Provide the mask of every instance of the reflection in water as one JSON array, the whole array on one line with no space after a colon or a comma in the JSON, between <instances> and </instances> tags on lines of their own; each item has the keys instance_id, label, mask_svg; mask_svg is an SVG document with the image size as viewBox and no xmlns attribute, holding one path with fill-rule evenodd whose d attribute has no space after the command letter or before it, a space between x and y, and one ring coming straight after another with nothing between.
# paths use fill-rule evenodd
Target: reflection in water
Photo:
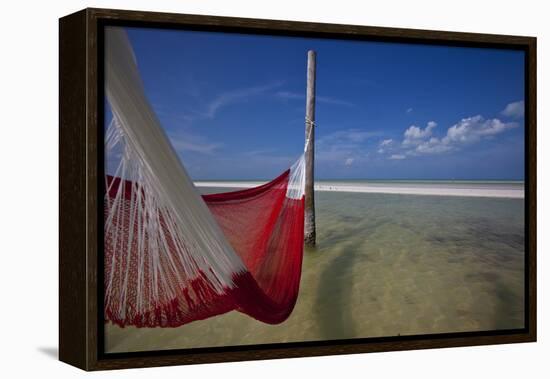
<instances>
[{"instance_id":1,"label":"reflection in water","mask_svg":"<svg viewBox=\"0 0 550 379\"><path fill-rule=\"evenodd\" d=\"M237 312L233 312L173 329L151 329L121 328L106 325L106 351L130 351L302 341L518 328L524 326L524 212L522 200L504 199L319 192L316 196L318 247L305 251L300 292L296 307L288 320L279 325L266 325Z\"/></svg>"}]
</instances>

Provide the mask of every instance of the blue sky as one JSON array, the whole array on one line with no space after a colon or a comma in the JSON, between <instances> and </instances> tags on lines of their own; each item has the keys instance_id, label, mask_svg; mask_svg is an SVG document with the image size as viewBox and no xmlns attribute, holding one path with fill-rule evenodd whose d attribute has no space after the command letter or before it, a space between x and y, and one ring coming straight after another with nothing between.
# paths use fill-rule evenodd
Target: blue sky
<instances>
[{"instance_id":1,"label":"blue sky","mask_svg":"<svg viewBox=\"0 0 550 379\"><path fill-rule=\"evenodd\" d=\"M128 32L148 97L187 170L194 179L270 179L287 169L303 151L307 49L317 51L316 179L524 179L524 77L523 52L517 51L283 37L129 28Z\"/></svg>"}]
</instances>

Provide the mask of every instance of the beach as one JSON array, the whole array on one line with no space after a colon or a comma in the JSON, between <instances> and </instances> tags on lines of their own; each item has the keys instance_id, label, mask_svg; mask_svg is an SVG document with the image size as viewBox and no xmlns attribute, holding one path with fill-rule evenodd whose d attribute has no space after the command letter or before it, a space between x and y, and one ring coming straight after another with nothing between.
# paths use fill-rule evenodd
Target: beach
<instances>
[{"instance_id":1,"label":"beach","mask_svg":"<svg viewBox=\"0 0 550 379\"><path fill-rule=\"evenodd\" d=\"M524 198L524 182L500 181L485 182L481 181L361 181L357 181L321 181L315 182L315 191L324 192L346 192L414 195L443 196L480 197L503 198L513 198L520 199ZM196 181L194 186L201 187L236 189L250 188L265 184L265 182L257 181Z\"/></svg>"},{"instance_id":2,"label":"beach","mask_svg":"<svg viewBox=\"0 0 550 379\"><path fill-rule=\"evenodd\" d=\"M286 321L278 325L266 325L236 311L176 328L121 328L106 323L105 346L107 352L116 352L311 341L357 338L513 329L524 327L524 242L524 201L517 197L443 196L376 193L330 190L336 185L323 183L329 190L316 193L317 247L304 251L299 297L294 310ZM512 183L489 184L479 183L463 183L474 191L518 191L521 185ZM392 183L393 188L418 189L425 192L424 183ZM226 192L232 187L199 187L202 193ZM384 183L370 183L382 191L388 186ZM439 187L455 188L457 183L440 183ZM340 183L341 187L359 187L356 183Z\"/></svg>"}]
</instances>

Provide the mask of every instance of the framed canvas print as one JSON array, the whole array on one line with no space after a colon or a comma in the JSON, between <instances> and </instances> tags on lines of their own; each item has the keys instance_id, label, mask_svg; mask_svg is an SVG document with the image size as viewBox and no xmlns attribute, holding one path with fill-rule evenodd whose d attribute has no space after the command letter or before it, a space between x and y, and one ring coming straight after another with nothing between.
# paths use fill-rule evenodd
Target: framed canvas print
<instances>
[{"instance_id":1,"label":"framed canvas print","mask_svg":"<svg viewBox=\"0 0 550 379\"><path fill-rule=\"evenodd\" d=\"M60 360L90 370L536 341L536 38L98 9L87 9L60 19Z\"/></svg>"}]
</instances>

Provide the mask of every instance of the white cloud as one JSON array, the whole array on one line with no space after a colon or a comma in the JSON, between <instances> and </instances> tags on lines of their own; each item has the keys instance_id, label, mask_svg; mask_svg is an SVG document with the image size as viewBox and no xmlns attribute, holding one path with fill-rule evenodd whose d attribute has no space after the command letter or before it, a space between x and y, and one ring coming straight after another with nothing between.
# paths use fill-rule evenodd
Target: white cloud
<instances>
[{"instance_id":1,"label":"white cloud","mask_svg":"<svg viewBox=\"0 0 550 379\"><path fill-rule=\"evenodd\" d=\"M379 144L379 149L376 151L380 154L382 154L386 152L386 150L392 146L394 141L392 140L394 139L383 139Z\"/></svg>"},{"instance_id":2,"label":"white cloud","mask_svg":"<svg viewBox=\"0 0 550 379\"><path fill-rule=\"evenodd\" d=\"M454 148L452 146L435 137L433 137L429 140L421 143L415 148L414 152L421 154L430 154L441 153L449 151Z\"/></svg>"},{"instance_id":3,"label":"white cloud","mask_svg":"<svg viewBox=\"0 0 550 379\"><path fill-rule=\"evenodd\" d=\"M411 107L412 108L408 108L406 111L406 113L410 113L413 112L413 108Z\"/></svg>"},{"instance_id":4,"label":"white cloud","mask_svg":"<svg viewBox=\"0 0 550 379\"><path fill-rule=\"evenodd\" d=\"M344 163L347 166L351 166L353 163L354 162L354 158L347 158Z\"/></svg>"},{"instance_id":5,"label":"white cloud","mask_svg":"<svg viewBox=\"0 0 550 379\"><path fill-rule=\"evenodd\" d=\"M404 137L403 144L404 146L413 145L419 145L424 140L431 136L433 129L438 125L433 121L429 121L426 127L423 129L414 125L410 126L404 133Z\"/></svg>"},{"instance_id":6,"label":"white cloud","mask_svg":"<svg viewBox=\"0 0 550 379\"><path fill-rule=\"evenodd\" d=\"M441 141L446 144L459 143L461 144L477 142L484 137L491 136L502 133L504 131L518 126L516 122L505 123L498 119L492 119L486 120L481 115L478 115L463 119L448 129L447 134Z\"/></svg>"},{"instance_id":7,"label":"white cloud","mask_svg":"<svg viewBox=\"0 0 550 379\"><path fill-rule=\"evenodd\" d=\"M382 140L379 145L381 147L388 146L392 144L393 143L393 139L384 139L386 140Z\"/></svg>"},{"instance_id":8,"label":"white cloud","mask_svg":"<svg viewBox=\"0 0 550 379\"><path fill-rule=\"evenodd\" d=\"M402 160L406 158L406 156L402 154L392 154L389 158L389 159L394 160Z\"/></svg>"},{"instance_id":9,"label":"white cloud","mask_svg":"<svg viewBox=\"0 0 550 379\"><path fill-rule=\"evenodd\" d=\"M507 130L518 126L518 124L513 122L509 123L505 123L498 119L491 119L487 120L479 115L465 118L449 128L446 134L443 138L432 137L428 140L424 140L416 145L415 149L409 153L414 154L437 154L457 150L463 145L472 144L501 133Z\"/></svg>"},{"instance_id":10,"label":"white cloud","mask_svg":"<svg viewBox=\"0 0 550 379\"><path fill-rule=\"evenodd\" d=\"M389 159L402 159L407 156L412 156L447 153L447 152L460 150L463 146L476 143L482 140L491 138L508 130L519 126L518 122L504 122L496 118L490 119L486 119L480 115L476 115L461 120L447 129L446 134L442 137L433 136L433 131L437 124L431 120L426 127L422 128L412 125L404 133L404 138L398 149L394 148L390 150L393 154ZM380 145L378 153L385 153L387 150Z\"/></svg>"},{"instance_id":11,"label":"white cloud","mask_svg":"<svg viewBox=\"0 0 550 379\"><path fill-rule=\"evenodd\" d=\"M522 118L524 115L525 109L525 105L523 100L515 102L509 103L501 113L503 115L509 117L518 118Z\"/></svg>"}]
</instances>

